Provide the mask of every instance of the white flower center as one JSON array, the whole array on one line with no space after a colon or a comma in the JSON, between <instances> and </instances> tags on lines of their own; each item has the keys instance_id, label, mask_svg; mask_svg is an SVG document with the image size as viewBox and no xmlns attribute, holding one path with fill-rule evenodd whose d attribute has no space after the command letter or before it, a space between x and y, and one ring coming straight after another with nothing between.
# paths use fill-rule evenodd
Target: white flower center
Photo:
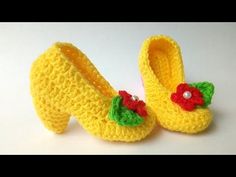
<instances>
[{"instance_id":1,"label":"white flower center","mask_svg":"<svg viewBox=\"0 0 236 177\"><path fill-rule=\"evenodd\" d=\"M135 101L139 100L138 96L134 95L133 94L131 98L134 102Z\"/></svg>"},{"instance_id":2,"label":"white flower center","mask_svg":"<svg viewBox=\"0 0 236 177\"><path fill-rule=\"evenodd\" d=\"M192 95L190 91L186 91L183 93L183 97L186 99L190 99L192 96Z\"/></svg>"}]
</instances>

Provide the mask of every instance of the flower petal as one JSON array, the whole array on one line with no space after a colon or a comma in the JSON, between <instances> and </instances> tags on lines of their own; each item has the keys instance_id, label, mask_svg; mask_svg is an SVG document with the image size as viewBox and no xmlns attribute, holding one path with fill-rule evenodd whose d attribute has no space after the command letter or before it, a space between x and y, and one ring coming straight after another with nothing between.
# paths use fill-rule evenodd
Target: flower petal
<instances>
[{"instance_id":1,"label":"flower petal","mask_svg":"<svg viewBox=\"0 0 236 177\"><path fill-rule=\"evenodd\" d=\"M132 98L130 97L133 95L131 95L125 91L124 90L120 90L119 93L120 96L124 99Z\"/></svg>"},{"instance_id":2,"label":"flower petal","mask_svg":"<svg viewBox=\"0 0 236 177\"><path fill-rule=\"evenodd\" d=\"M176 93L172 93L171 96L171 100L176 103L178 102L178 94Z\"/></svg>"},{"instance_id":3,"label":"flower petal","mask_svg":"<svg viewBox=\"0 0 236 177\"><path fill-rule=\"evenodd\" d=\"M138 105L136 111L140 116L147 116L147 110L146 112L145 106L146 104L141 100L142 101L138 101Z\"/></svg>"},{"instance_id":4,"label":"flower petal","mask_svg":"<svg viewBox=\"0 0 236 177\"><path fill-rule=\"evenodd\" d=\"M145 108L140 106L136 108L138 109L136 111L140 116L144 117L147 116L147 112Z\"/></svg>"},{"instance_id":5,"label":"flower petal","mask_svg":"<svg viewBox=\"0 0 236 177\"><path fill-rule=\"evenodd\" d=\"M189 88L188 84L184 83L182 83L178 85L177 88L177 93L179 93L180 94L189 89Z\"/></svg>"},{"instance_id":6,"label":"flower petal","mask_svg":"<svg viewBox=\"0 0 236 177\"><path fill-rule=\"evenodd\" d=\"M125 99L123 99L123 105L127 107L127 108L132 110L136 110L136 109L138 105L138 101L134 101Z\"/></svg>"},{"instance_id":7,"label":"flower petal","mask_svg":"<svg viewBox=\"0 0 236 177\"><path fill-rule=\"evenodd\" d=\"M195 97L192 99L195 104L199 105L203 105L204 103L204 101L202 97Z\"/></svg>"},{"instance_id":8,"label":"flower petal","mask_svg":"<svg viewBox=\"0 0 236 177\"><path fill-rule=\"evenodd\" d=\"M195 107L195 105L194 104L190 102L185 102L187 103L181 104L180 105L184 110L188 111L192 111Z\"/></svg>"}]
</instances>

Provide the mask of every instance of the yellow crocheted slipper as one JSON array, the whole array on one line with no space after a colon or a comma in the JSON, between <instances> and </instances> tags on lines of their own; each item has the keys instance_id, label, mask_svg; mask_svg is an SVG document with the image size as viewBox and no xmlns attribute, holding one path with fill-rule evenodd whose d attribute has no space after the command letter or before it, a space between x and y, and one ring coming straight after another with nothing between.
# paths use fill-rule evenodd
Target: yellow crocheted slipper
<instances>
[{"instance_id":1,"label":"yellow crocheted slipper","mask_svg":"<svg viewBox=\"0 0 236 177\"><path fill-rule=\"evenodd\" d=\"M53 131L56 133L62 133L66 128L71 115L75 116L78 122L90 133L106 140L130 142L140 140L146 137L152 130L155 126L156 120L155 115L147 105L146 107L144 102L124 91L119 91L119 94L111 87L109 83L105 80L86 56L81 51L71 44L67 43L56 43L43 54L33 63L30 76L31 82L31 93L36 110L43 123L48 129Z\"/></svg>"},{"instance_id":2,"label":"yellow crocheted slipper","mask_svg":"<svg viewBox=\"0 0 236 177\"><path fill-rule=\"evenodd\" d=\"M152 107L155 112L160 125L169 130L187 133L196 133L202 131L207 128L212 120L212 114L207 107L211 102L214 91L214 85L208 82L190 83L184 83L184 72L180 48L176 42L169 37L163 35L153 36L144 41L140 54L139 61L139 68L142 76L146 100L148 106Z\"/></svg>"}]
</instances>

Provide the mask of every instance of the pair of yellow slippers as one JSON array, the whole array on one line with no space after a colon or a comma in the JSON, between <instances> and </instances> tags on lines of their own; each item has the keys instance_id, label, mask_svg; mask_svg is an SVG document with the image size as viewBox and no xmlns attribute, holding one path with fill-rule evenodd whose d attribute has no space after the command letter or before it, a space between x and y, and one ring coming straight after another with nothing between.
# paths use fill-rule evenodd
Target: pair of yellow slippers
<instances>
[{"instance_id":1,"label":"pair of yellow slippers","mask_svg":"<svg viewBox=\"0 0 236 177\"><path fill-rule=\"evenodd\" d=\"M103 77L87 57L77 48L71 44L67 43L57 43L52 46L33 63L30 76L31 82L31 93L37 113L45 126L50 130L56 133L63 133L69 122L70 116L75 116L77 120L87 132L106 140L130 142L141 140L151 133L157 122L163 127L172 131L176 131L191 134L200 132L207 128L212 120L212 114L207 107L211 102L214 91L214 85L208 82L190 83L185 83L183 66L180 48L174 40L167 36L161 35L156 35L145 40L141 49L139 60L139 67L145 91L146 103L143 101L123 90L117 92Z\"/></svg>"}]
</instances>

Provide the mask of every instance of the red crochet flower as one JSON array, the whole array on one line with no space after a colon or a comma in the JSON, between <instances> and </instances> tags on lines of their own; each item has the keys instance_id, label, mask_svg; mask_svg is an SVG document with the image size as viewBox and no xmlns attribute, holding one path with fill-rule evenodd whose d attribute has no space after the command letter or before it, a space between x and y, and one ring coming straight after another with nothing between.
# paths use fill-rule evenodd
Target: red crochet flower
<instances>
[{"instance_id":1,"label":"red crochet flower","mask_svg":"<svg viewBox=\"0 0 236 177\"><path fill-rule=\"evenodd\" d=\"M194 87L190 87L189 85L185 83L180 83L177 88L177 92L176 93L172 93L171 98L172 101L178 104L184 109L188 111L190 111L194 109L197 105L203 105L204 103L203 95L202 94L198 89Z\"/></svg>"},{"instance_id":2,"label":"red crochet flower","mask_svg":"<svg viewBox=\"0 0 236 177\"><path fill-rule=\"evenodd\" d=\"M138 98L135 98L137 97L131 95L125 91L119 91L119 94L122 98L122 104L128 108L128 109L132 110L137 113L141 116L147 116L147 112L145 108L145 104L142 100L138 100Z\"/></svg>"}]
</instances>

